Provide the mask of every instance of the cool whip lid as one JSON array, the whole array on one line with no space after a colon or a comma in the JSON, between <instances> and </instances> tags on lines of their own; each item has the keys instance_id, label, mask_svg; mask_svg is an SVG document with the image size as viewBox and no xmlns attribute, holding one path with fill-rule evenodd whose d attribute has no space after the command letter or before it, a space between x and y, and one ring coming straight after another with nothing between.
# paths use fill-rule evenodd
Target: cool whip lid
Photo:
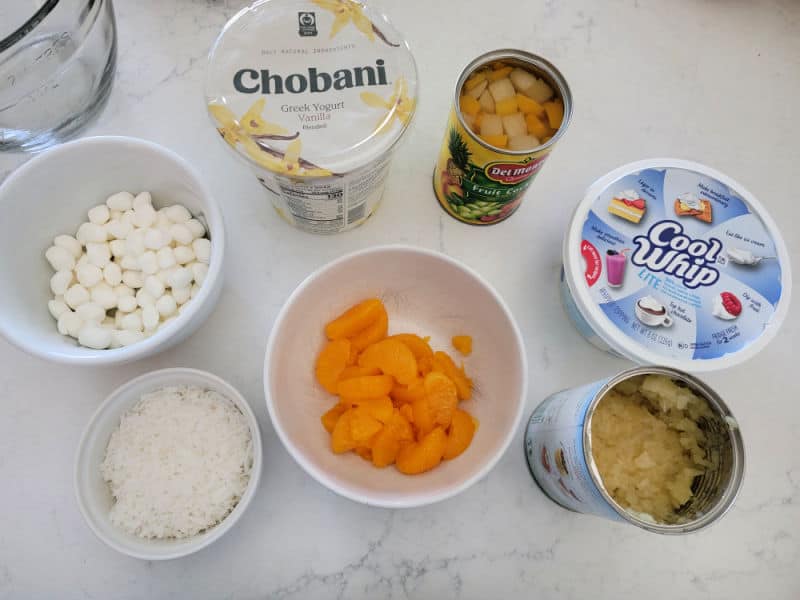
<instances>
[{"instance_id":1,"label":"cool whip lid","mask_svg":"<svg viewBox=\"0 0 800 600\"><path fill-rule=\"evenodd\" d=\"M353 0L262 0L239 12L227 23L210 52L205 94L211 118L223 138L247 160L269 170L295 175L321 176L348 171L364 165L389 150L404 132L412 118L416 106L417 69L406 42L383 15Z\"/></svg>"},{"instance_id":2,"label":"cool whip lid","mask_svg":"<svg viewBox=\"0 0 800 600\"><path fill-rule=\"evenodd\" d=\"M567 283L580 311L598 335L616 351L637 362L663 365L688 371L707 371L739 364L763 348L776 333L788 310L791 286L791 271L786 247L775 224L758 200L738 183L724 175L698 163L673 159L651 159L624 165L601 178L590 187L574 215L565 241L564 260Z\"/></svg>"}]
</instances>

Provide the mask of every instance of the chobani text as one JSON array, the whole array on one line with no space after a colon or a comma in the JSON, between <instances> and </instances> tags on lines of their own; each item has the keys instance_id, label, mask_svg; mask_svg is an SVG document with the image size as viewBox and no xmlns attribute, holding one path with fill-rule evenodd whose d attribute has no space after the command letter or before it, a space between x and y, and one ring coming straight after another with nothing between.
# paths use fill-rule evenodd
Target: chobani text
<instances>
[{"instance_id":1,"label":"chobani text","mask_svg":"<svg viewBox=\"0 0 800 600\"><path fill-rule=\"evenodd\" d=\"M340 90L356 87L388 85L383 59L377 59L374 66L355 67L351 69L339 69L331 74L312 67L308 68L306 73L293 73L285 76L275 73L271 73L269 69L259 69L245 68L237 71L233 77L234 88L241 93L281 94L286 93L298 94L307 92L314 93L321 93L333 89Z\"/></svg>"}]
</instances>

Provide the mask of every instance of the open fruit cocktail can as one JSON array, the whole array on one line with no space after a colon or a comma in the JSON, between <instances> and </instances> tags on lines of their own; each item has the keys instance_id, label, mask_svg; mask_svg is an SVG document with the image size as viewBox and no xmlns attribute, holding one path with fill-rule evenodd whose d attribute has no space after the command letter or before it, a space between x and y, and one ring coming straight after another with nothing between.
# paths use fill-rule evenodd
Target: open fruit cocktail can
<instances>
[{"instance_id":1,"label":"open fruit cocktail can","mask_svg":"<svg viewBox=\"0 0 800 600\"><path fill-rule=\"evenodd\" d=\"M278 214L303 231L325 234L343 232L366 222L380 202L394 149L411 122L416 108L417 67L405 40L384 16L364 4L350 0L261 0L240 11L225 26L210 51L205 93L209 114L222 139L248 163L267 192Z\"/></svg>"},{"instance_id":2,"label":"open fruit cocktail can","mask_svg":"<svg viewBox=\"0 0 800 600\"><path fill-rule=\"evenodd\" d=\"M443 209L457 220L474 225L491 225L503 221L517 210L527 189L568 127L572 116L572 95L563 75L546 59L521 50L503 49L487 53L470 62L458 79L443 141L433 176L434 193Z\"/></svg>"}]
</instances>

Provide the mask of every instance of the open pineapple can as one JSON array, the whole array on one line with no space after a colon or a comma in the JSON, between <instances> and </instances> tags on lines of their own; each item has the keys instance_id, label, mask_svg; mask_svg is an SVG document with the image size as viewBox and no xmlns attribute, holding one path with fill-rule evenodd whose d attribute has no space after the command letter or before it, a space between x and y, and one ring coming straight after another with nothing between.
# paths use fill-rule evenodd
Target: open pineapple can
<instances>
[{"instance_id":1,"label":"open pineapple can","mask_svg":"<svg viewBox=\"0 0 800 600\"><path fill-rule=\"evenodd\" d=\"M434 193L444 210L460 221L476 225L490 225L505 220L520 206L524 194L554 147L568 128L572 114L572 95L563 75L546 59L521 50L502 49L487 53L473 60L464 70L458 80L442 146L433 176Z\"/></svg>"}]
</instances>

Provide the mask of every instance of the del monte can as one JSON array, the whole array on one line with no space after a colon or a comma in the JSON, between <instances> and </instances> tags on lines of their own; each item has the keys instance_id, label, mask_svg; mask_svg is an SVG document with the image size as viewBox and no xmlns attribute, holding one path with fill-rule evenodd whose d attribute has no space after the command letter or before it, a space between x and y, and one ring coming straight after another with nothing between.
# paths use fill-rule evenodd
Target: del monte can
<instances>
[{"instance_id":1,"label":"del monte can","mask_svg":"<svg viewBox=\"0 0 800 600\"><path fill-rule=\"evenodd\" d=\"M304 231L327 234L349 230L367 221L380 202L393 150L412 120L416 108L417 69L406 42L383 15L361 3L350 0L261 0L240 11L227 23L210 52L206 86L207 109L222 139L252 167L279 215Z\"/></svg>"},{"instance_id":2,"label":"del monte can","mask_svg":"<svg viewBox=\"0 0 800 600\"><path fill-rule=\"evenodd\" d=\"M464 69L456 86L455 97L433 179L434 191L442 207L451 215L464 222L477 225L490 225L508 218L520 205L524 193L542 166L555 144L563 135L569 124L572 112L571 93L561 73L543 58L517 50L497 50L477 58Z\"/></svg>"}]
</instances>

